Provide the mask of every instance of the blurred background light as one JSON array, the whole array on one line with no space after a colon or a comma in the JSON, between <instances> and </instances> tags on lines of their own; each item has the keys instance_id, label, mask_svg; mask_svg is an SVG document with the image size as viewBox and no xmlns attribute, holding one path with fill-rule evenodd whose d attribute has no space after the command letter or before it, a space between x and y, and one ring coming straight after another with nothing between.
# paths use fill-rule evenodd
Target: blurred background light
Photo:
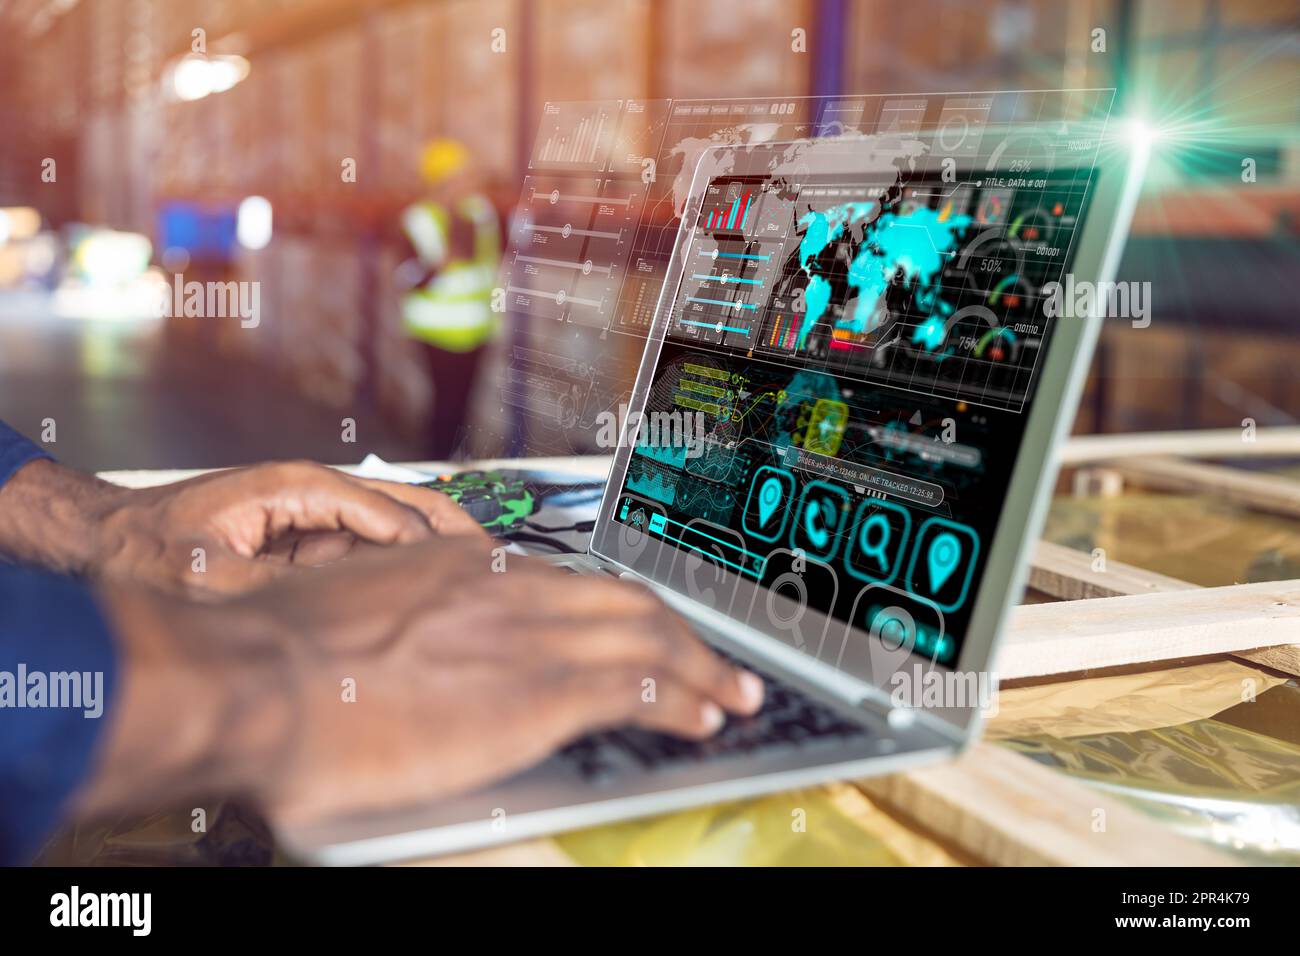
<instances>
[{"instance_id":1,"label":"blurred background light","mask_svg":"<svg viewBox=\"0 0 1300 956\"><path fill-rule=\"evenodd\" d=\"M114 286L123 284L142 275L148 267L152 251L151 243L146 236L136 233L97 229L88 232L83 240L75 247L74 260L87 284L101 286Z\"/></svg>"},{"instance_id":2,"label":"blurred background light","mask_svg":"<svg viewBox=\"0 0 1300 956\"><path fill-rule=\"evenodd\" d=\"M271 240L273 227L273 215L270 200L260 196L251 196L244 199L239 205L237 217L236 234L239 244L247 249L256 251L265 248Z\"/></svg>"},{"instance_id":3,"label":"blurred background light","mask_svg":"<svg viewBox=\"0 0 1300 956\"><path fill-rule=\"evenodd\" d=\"M195 101L214 93L224 92L232 88L247 77L250 71L249 61L242 56L226 55L208 57L193 55L182 58L171 68L169 82L165 82L174 98L183 101Z\"/></svg>"},{"instance_id":4,"label":"blurred background light","mask_svg":"<svg viewBox=\"0 0 1300 956\"><path fill-rule=\"evenodd\" d=\"M0 209L0 245L9 240L20 241L32 238L39 232L41 223L40 213L32 207L7 207Z\"/></svg>"}]
</instances>

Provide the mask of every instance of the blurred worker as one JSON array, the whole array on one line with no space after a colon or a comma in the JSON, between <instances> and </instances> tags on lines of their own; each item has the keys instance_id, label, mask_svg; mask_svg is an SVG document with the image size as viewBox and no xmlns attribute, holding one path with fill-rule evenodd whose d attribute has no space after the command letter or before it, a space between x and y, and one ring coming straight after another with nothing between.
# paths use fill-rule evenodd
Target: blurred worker
<instances>
[{"instance_id":1,"label":"blurred worker","mask_svg":"<svg viewBox=\"0 0 1300 956\"><path fill-rule=\"evenodd\" d=\"M305 462L220 471L156 489L126 490L62 466L0 421L0 555L82 578L0 563L0 865L29 861L59 819L151 810L191 797L251 796L275 819L299 821L401 806L477 787L538 761L562 743L597 728L628 723L699 739L719 730L725 710L752 714L761 703L762 683L713 654L650 591L617 581L570 576L540 561L516 557L500 575L491 539L448 499L427 489L360 480ZM327 567L294 569L338 556L357 540L386 546ZM643 704L640 683L649 675L658 682L655 706ZM355 703L341 696L346 681L353 681Z\"/></svg>"},{"instance_id":2,"label":"blurred worker","mask_svg":"<svg viewBox=\"0 0 1300 956\"><path fill-rule=\"evenodd\" d=\"M498 214L472 164L470 154L460 142L441 138L428 144L420 157L420 172L430 191L427 198L408 207L402 214L402 228L416 255L399 269L399 280L406 290L400 301L404 328L425 346L433 396L430 456L447 459L456 449L461 428L465 425L472 390L488 343L498 325L490 304L501 254L501 229Z\"/></svg>"}]
</instances>

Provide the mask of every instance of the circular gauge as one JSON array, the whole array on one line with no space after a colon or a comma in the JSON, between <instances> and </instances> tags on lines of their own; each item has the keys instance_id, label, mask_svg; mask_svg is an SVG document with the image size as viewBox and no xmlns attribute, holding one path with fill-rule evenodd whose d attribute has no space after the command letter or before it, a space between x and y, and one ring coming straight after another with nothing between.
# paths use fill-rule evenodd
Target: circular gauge
<instances>
[{"instance_id":1,"label":"circular gauge","mask_svg":"<svg viewBox=\"0 0 1300 956\"><path fill-rule=\"evenodd\" d=\"M1024 245L1037 244L1051 244L1056 232L1056 225L1054 219L1042 210L1037 209L1017 215L1008 226L1007 237Z\"/></svg>"},{"instance_id":2,"label":"circular gauge","mask_svg":"<svg viewBox=\"0 0 1300 956\"><path fill-rule=\"evenodd\" d=\"M1020 316L1033 309L1034 290L1022 276L1016 273L1011 273L1004 276L990 288L985 298L985 303L1000 314Z\"/></svg>"},{"instance_id":3,"label":"circular gauge","mask_svg":"<svg viewBox=\"0 0 1300 956\"><path fill-rule=\"evenodd\" d=\"M977 358L994 363L1015 365L1018 360L1021 348L1020 338L1010 326L1003 325L986 330L976 341L971 353Z\"/></svg>"},{"instance_id":4,"label":"circular gauge","mask_svg":"<svg viewBox=\"0 0 1300 956\"><path fill-rule=\"evenodd\" d=\"M976 292L985 304L992 304L990 300L997 290L1009 282L1018 281L1023 267L1023 253L1019 245L1004 236L1000 235L978 240L965 250L959 260L959 267L964 271L968 287Z\"/></svg>"}]
</instances>

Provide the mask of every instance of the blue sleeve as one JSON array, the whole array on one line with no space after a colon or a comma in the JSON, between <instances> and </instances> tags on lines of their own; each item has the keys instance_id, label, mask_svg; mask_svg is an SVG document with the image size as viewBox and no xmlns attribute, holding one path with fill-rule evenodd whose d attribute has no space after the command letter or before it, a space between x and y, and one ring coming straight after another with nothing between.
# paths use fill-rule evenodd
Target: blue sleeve
<instances>
[{"instance_id":1,"label":"blue sleeve","mask_svg":"<svg viewBox=\"0 0 1300 956\"><path fill-rule=\"evenodd\" d=\"M31 442L0 420L0 486L4 485L18 469L33 460L52 457L45 451Z\"/></svg>"},{"instance_id":2,"label":"blue sleeve","mask_svg":"<svg viewBox=\"0 0 1300 956\"><path fill-rule=\"evenodd\" d=\"M116 678L114 649L109 629L88 588L77 580L0 563L0 866L30 862L61 817L69 796L88 775L104 725Z\"/></svg>"}]
</instances>

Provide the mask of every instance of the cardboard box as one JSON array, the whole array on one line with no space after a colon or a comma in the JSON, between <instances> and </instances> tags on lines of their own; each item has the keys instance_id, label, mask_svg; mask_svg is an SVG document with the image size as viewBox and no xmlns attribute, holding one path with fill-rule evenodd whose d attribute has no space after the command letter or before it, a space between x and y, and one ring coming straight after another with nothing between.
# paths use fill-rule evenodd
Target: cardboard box
<instances>
[{"instance_id":1,"label":"cardboard box","mask_svg":"<svg viewBox=\"0 0 1300 956\"><path fill-rule=\"evenodd\" d=\"M518 70L522 44L533 41L519 32L518 5L512 0L449 0L445 4L444 34L447 40L441 94L441 133L463 141L475 158L475 162L489 175L511 180L516 168ZM504 52L493 52L494 30L498 39L504 38Z\"/></svg>"},{"instance_id":2,"label":"cardboard box","mask_svg":"<svg viewBox=\"0 0 1300 956\"><path fill-rule=\"evenodd\" d=\"M812 5L808 0L718 0L705 4L687 0L673 0L655 5L655 15L665 22L662 60L654 93L679 98L708 98L753 96L796 96L808 93L814 36ZM809 52L797 52L792 48L794 29L804 29ZM895 23L888 28L891 36L895 34Z\"/></svg>"},{"instance_id":3,"label":"cardboard box","mask_svg":"<svg viewBox=\"0 0 1300 956\"><path fill-rule=\"evenodd\" d=\"M645 0L612 4L601 0L554 0L545 6L545 15L535 16L536 37L533 47L536 76L532 95L535 101L604 100L648 97L651 80L650 43L652 5Z\"/></svg>"}]
</instances>

